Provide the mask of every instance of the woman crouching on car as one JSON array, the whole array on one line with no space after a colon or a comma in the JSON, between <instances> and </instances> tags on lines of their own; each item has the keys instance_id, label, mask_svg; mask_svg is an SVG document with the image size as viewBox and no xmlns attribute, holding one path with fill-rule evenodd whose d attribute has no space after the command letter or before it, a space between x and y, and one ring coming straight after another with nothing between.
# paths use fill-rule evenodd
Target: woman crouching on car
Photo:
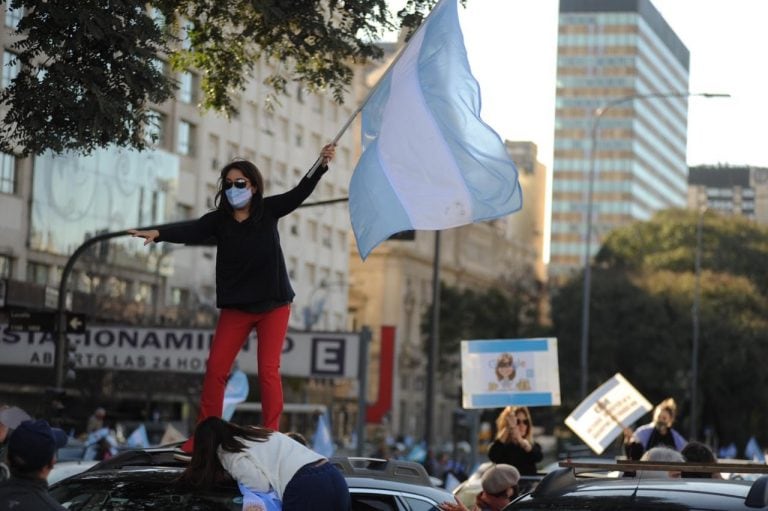
<instances>
[{"instance_id":1,"label":"woman crouching on car","mask_svg":"<svg viewBox=\"0 0 768 511\"><path fill-rule=\"evenodd\" d=\"M232 478L253 491L263 493L274 490L282 500L282 511L349 511L351 504L350 494L344 477L327 459L284 434L265 428L253 426L243 427L228 422L218 417L210 417L197 424L194 435L194 447L190 464L181 477L180 482L196 486L211 487Z\"/></svg>"}]
</instances>

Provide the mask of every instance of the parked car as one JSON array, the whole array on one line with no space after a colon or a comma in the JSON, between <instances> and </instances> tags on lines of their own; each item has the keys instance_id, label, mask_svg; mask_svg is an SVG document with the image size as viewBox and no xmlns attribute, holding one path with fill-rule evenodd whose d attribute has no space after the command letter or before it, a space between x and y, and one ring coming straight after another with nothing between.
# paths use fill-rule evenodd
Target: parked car
<instances>
[{"instance_id":1,"label":"parked car","mask_svg":"<svg viewBox=\"0 0 768 511\"><path fill-rule=\"evenodd\" d=\"M160 511L181 509L203 511L242 510L243 499L234 482L208 490L180 485L176 482L186 464L175 460L169 447L124 452L89 469L51 486L50 492L54 499L71 511L109 510L114 511L151 509ZM435 511L440 502L454 500L450 492L434 486L423 467L415 462L378 460L365 458L332 458L331 462L345 475L352 497L352 511Z\"/></svg>"},{"instance_id":2,"label":"parked car","mask_svg":"<svg viewBox=\"0 0 768 511\"><path fill-rule=\"evenodd\" d=\"M768 509L768 476L764 475L753 481L742 481L715 479L612 477L596 476L594 470L588 476L578 475L573 468L560 468L549 473L531 493L520 497L506 507L503 511L557 509L643 511L647 510L702 511L728 511ZM684 464L667 463L663 468L667 470L691 470Z\"/></svg>"}]
</instances>

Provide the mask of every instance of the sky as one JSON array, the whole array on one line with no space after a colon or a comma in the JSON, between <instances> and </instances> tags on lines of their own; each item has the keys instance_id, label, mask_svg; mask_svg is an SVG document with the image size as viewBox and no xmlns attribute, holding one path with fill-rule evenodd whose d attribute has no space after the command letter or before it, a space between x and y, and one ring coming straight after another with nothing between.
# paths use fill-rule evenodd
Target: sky
<instances>
[{"instance_id":1,"label":"sky","mask_svg":"<svg viewBox=\"0 0 768 511\"><path fill-rule=\"evenodd\" d=\"M728 93L732 98L708 99L695 96L689 99L688 138L687 160L689 165L718 164L768 166L768 31L765 27L768 16L768 0L651 0L690 52L690 91L698 93ZM539 148L539 160L551 169L552 161L558 0L467 0L467 9L460 8L460 18L472 70L480 85L482 97L482 116L504 139L533 141ZM390 5L395 8L403 4L403 0L391 0Z\"/></svg>"}]
</instances>

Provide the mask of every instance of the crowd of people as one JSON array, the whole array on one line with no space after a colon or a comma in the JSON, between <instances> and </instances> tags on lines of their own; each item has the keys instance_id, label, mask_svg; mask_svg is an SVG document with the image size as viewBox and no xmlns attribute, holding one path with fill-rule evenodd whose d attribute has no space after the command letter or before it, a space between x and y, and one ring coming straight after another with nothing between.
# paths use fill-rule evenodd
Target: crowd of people
<instances>
[{"instance_id":1,"label":"crowd of people","mask_svg":"<svg viewBox=\"0 0 768 511\"><path fill-rule=\"evenodd\" d=\"M180 482L197 486L212 485L228 478L239 482L242 493L264 499L271 495L286 509L313 509L344 510L349 508L350 499L344 478L325 457L312 450L303 436L297 433L283 433L261 426L242 427L213 416L200 422L195 429L192 456ZM523 491L521 476L536 476L543 457L542 448L533 435L533 420L529 408L508 406L497 416L495 437L488 450L489 461L473 474L468 464L468 446L458 445L456 449L441 451L437 454L418 443L398 441L371 454L375 457L418 461L449 490L471 477L479 481L479 489L471 509L497 511ZM67 434L43 420L35 420L18 410L0 407L0 460L4 460L7 474L0 473L0 511L15 509L63 509L48 496L46 480L56 461L56 451L67 443ZM674 427L677 411L674 400L668 398L655 407L652 421L633 430L625 428L623 442L627 459L654 462L687 462L702 465L715 464L718 458L705 443L686 440ZM636 472L625 472L623 477L703 478L723 477L715 471L641 470ZM99 408L88 418L87 428L92 436L106 425L106 410ZM466 503L457 498L455 502L445 502L440 505L442 511L470 511Z\"/></svg>"}]
</instances>

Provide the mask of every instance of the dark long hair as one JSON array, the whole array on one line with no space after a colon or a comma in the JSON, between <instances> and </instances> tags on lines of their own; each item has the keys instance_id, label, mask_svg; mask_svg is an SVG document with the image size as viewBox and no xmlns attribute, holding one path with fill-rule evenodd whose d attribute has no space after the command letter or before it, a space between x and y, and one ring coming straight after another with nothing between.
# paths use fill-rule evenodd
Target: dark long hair
<instances>
[{"instance_id":1,"label":"dark long hair","mask_svg":"<svg viewBox=\"0 0 768 511\"><path fill-rule=\"evenodd\" d=\"M229 163L221 169L217 193L214 198L214 202L216 209L224 211L231 215L234 214L234 209L226 198L223 186L227 173L233 169L237 169L241 171L256 190L251 199L249 210L250 216L256 219L261 217L263 206L264 187L263 178L258 168L252 162L245 160L236 160Z\"/></svg>"},{"instance_id":2,"label":"dark long hair","mask_svg":"<svg viewBox=\"0 0 768 511\"><path fill-rule=\"evenodd\" d=\"M272 433L272 430L255 426L244 427L233 424L217 417L208 417L197 425L194 434L194 448L191 461L189 466L180 477L180 482L198 487L207 488L231 479L223 467L218 456L218 448L230 452L240 452L246 448L242 440L249 440L257 442L265 442Z\"/></svg>"}]
</instances>

